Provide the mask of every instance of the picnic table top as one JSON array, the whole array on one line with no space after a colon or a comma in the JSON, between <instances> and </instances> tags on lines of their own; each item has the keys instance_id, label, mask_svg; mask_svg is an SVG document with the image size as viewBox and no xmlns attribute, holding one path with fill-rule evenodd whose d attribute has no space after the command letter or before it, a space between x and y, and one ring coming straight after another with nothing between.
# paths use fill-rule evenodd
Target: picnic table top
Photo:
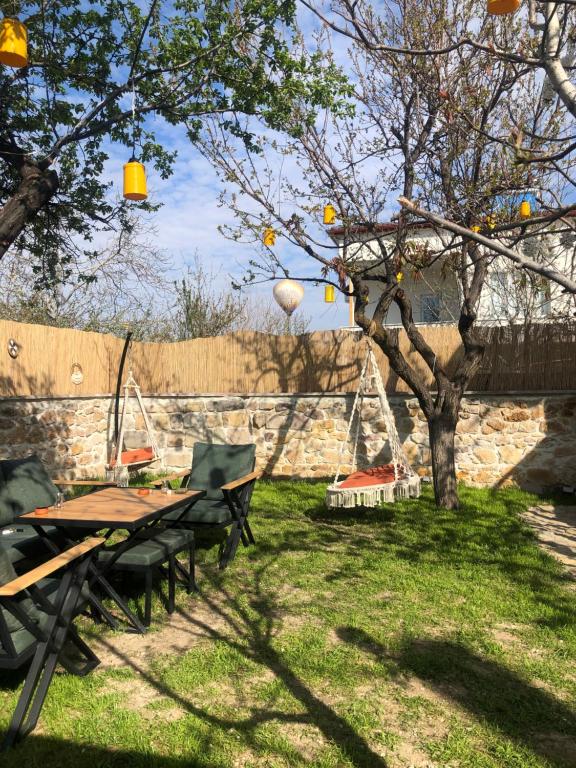
<instances>
[{"instance_id":1,"label":"picnic table top","mask_svg":"<svg viewBox=\"0 0 576 768\"><path fill-rule=\"evenodd\" d=\"M65 526L97 529L101 528L134 530L167 512L201 498L206 492L202 490L187 490L183 493L166 494L156 489L149 489L148 495L140 495L137 488L106 487L92 494L81 496L65 502L61 508L50 507L21 515L15 518L15 522L38 526Z\"/></svg>"}]
</instances>

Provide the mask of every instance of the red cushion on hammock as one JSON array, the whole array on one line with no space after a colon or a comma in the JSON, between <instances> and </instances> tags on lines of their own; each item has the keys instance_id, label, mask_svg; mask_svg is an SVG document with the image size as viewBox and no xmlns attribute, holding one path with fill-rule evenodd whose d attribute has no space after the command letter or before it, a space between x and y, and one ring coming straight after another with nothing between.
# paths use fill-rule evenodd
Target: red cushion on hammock
<instances>
[{"instance_id":1,"label":"red cushion on hammock","mask_svg":"<svg viewBox=\"0 0 576 768\"><path fill-rule=\"evenodd\" d=\"M122 451L121 457L122 465L128 465L138 463L142 463L154 460L154 452L152 447L146 447L137 449ZM111 466L115 466L117 460L113 459L111 462Z\"/></svg>"},{"instance_id":2,"label":"red cushion on hammock","mask_svg":"<svg viewBox=\"0 0 576 768\"><path fill-rule=\"evenodd\" d=\"M338 484L338 488L353 488L377 485L391 483L395 480L393 463L371 468L364 470L358 471L348 476L345 480ZM399 476L402 476L402 472L399 467Z\"/></svg>"}]
</instances>

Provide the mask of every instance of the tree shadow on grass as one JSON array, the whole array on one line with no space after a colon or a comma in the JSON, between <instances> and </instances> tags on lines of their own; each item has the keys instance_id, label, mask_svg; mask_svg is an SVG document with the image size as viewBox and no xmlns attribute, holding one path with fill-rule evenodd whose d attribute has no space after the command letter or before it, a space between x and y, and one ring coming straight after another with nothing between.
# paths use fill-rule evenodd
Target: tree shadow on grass
<instances>
[{"instance_id":1,"label":"tree shadow on grass","mask_svg":"<svg viewBox=\"0 0 576 768\"><path fill-rule=\"evenodd\" d=\"M250 749L257 756L262 754L262 726L273 724L316 728L327 744L338 747L346 763L357 768L387 768L387 763L352 726L347 719L339 714L305 682L277 645L277 636L282 625L280 605L277 595L263 587L268 569L276 564L278 557L276 553L257 566L242 590L238 588L243 582L216 571L211 570L204 574L204 583L211 586L195 596L202 604L189 610L180 608L179 612L186 620L192 648L199 638L224 644L269 674L280 683L297 703L296 707L275 706L275 700L247 702L240 711L231 707L225 715L217 714L211 704L203 705L201 696L166 682L162 673L162 665L142 663L141 659L118 647L113 638L98 635L98 643L114 656L125 668L130 669L158 693L174 702L182 711L196 718L219 733L235 733L239 750ZM82 754L81 764L88 766L164 766L174 768L185 765L209 768L209 751L207 744L205 761L195 762L192 756L185 762L156 760L154 753L124 754L128 761L120 762L116 755L96 748L32 736L25 740L14 752L17 758L6 764L6 768L15 768L23 763L33 766L65 768L68 755ZM294 759L294 746L286 747L279 742L265 748L291 765ZM62 756L47 751L51 744L63 750ZM37 753L44 757L35 761ZM189 734L193 744L195 735ZM90 629L83 634L92 635Z\"/></svg>"},{"instance_id":2,"label":"tree shadow on grass","mask_svg":"<svg viewBox=\"0 0 576 768\"><path fill-rule=\"evenodd\" d=\"M239 734L246 747L258 754L262 748L257 728L268 723L276 723L316 727L327 743L336 745L351 765L357 768L386 768L387 763L349 723L315 693L298 675L276 647L274 642L281 624L279 607L276 597L262 589L262 581L268 568L277 561L274 556L256 570L248 592L228 589L225 577L217 573L205 574L214 590L198 594L203 610L197 612L179 609L179 613L189 622L191 637L202 637L225 644L260 667L269 670L300 705L301 712L286 711L268 704L247 706L250 714L226 717L216 715L195 703L187 696L170 687L154 670L150 670L116 648L104 638L99 639L127 668L131 668L160 694L171 699L186 712L219 729ZM281 747L276 747L279 756L289 758L289 754L283 755ZM210 620L206 619L206 608L209 612ZM218 599L210 596L219 592Z\"/></svg>"},{"instance_id":3,"label":"tree shadow on grass","mask_svg":"<svg viewBox=\"0 0 576 768\"><path fill-rule=\"evenodd\" d=\"M336 632L341 639L380 661L392 662L400 673L413 675L429 684L442 698L450 700L470 713L481 723L485 722L517 744L526 747L558 768L570 768L576 764L576 711L541 688L537 687L497 662L484 658L459 643L441 640L407 640L398 653L390 654L386 648L365 632L353 627L341 627Z\"/></svg>"},{"instance_id":4,"label":"tree shadow on grass","mask_svg":"<svg viewBox=\"0 0 576 768\"><path fill-rule=\"evenodd\" d=\"M373 554L397 558L416 565L422 564L461 569L494 569L512 582L530 590L535 602L542 605L541 625L553 628L576 624L576 605L571 594L562 588L569 579L562 567L536 545L535 536L520 517L530 498L516 491L500 491L497 495L490 491L460 487L461 507L453 511L436 508L431 492L427 488L420 498L407 500L372 510L342 509L329 510L321 503L307 505L304 515L313 522L333 533L348 536L346 546L351 550L360 544L363 529L372 532L371 550ZM348 577L350 569L342 569L342 578Z\"/></svg>"},{"instance_id":5,"label":"tree shadow on grass","mask_svg":"<svg viewBox=\"0 0 576 768\"><path fill-rule=\"evenodd\" d=\"M100 768L214 768L214 763L208 760L196 759L193 762L186 758L173 758L144 752L126 751L115 747L108 749L81 742L75 742L33 734L20 746L18 746L7 753L0 753L0 763L3 768L20 768L24 764L29 768L43 768L56 765L60 768L78 768L78 766L88 766Z\"/></svg>"}]
</instances>

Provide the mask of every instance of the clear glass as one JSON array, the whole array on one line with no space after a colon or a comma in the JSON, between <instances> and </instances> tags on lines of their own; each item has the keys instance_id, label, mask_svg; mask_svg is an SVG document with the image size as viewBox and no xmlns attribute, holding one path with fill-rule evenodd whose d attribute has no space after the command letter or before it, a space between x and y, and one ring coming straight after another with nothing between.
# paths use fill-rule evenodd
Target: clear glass
<instances>
[{"instance_id":1,"label":"clear glass","mask_svg":"<svg viewBox=\"0 0 576 768\"><path fill-rule=\"evenodd\" d=\"M56 498L54 506L57 509L61 509L64 503L64 495L62 492L58 492Z\"/></svg>"},{"instance_id":2,"label":"clear glass","mask_svg":"<svg viewBox=\"0 0 576 768\"><path fill-rule=\"evenodd\" d=\"M117 468L116 479L116 483L117 487L129 487L129 476L128 469L124 466L120 466L122 467Z\"/></svg>"}]
</instances>

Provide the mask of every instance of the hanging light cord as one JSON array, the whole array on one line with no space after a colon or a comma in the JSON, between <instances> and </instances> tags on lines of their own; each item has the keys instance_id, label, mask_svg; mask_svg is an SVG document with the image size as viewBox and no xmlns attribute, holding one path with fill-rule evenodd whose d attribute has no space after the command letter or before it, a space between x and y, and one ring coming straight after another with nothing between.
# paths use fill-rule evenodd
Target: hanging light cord
<instances>
[{"instance_id":1,"label":"hanging light cord","mask_svg":"<svg viewBox=\"0 0 576 768\"><path fill-rule=\"evenodd\" d=\"M135 160L136 132L136 94L134 81L134 77L132 77L132 160Z\"/></svg>"},{"instance_id":2,"label":"hanging light cord","mask_svg":"<svg viewBox=\"0 0 576 768\"><path fill-rule=\"evenodd\" d=\"M136 97L134 73L144 37L150 23L157 4L158 0L152 0L148 14L144 22L136 47L133 57L128 80L132 85L132 156L135 157L136 131L135 125L136 121Z\"/></svg>"}]
</instances>

